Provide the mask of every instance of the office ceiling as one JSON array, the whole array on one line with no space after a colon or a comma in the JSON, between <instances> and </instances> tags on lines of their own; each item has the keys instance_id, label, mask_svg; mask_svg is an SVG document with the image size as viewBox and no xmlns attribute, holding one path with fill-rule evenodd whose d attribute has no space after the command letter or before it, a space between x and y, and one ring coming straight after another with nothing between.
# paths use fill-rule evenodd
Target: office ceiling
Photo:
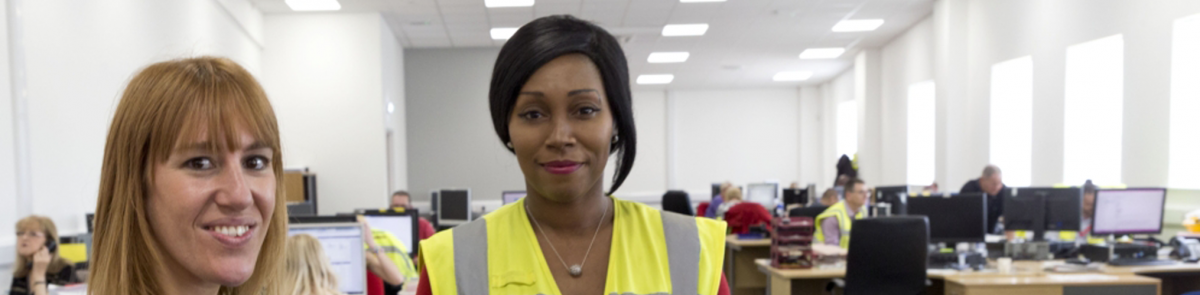
<instances>
[{"instance_id":1,"label":"office ceiling","mask_svg":"<svg viewBox=\"0 0 1200 295\"><path fill-rule=\"evenodd\" d=\"M507 8L486 8L483 0L340 0L343 12L379 12L405 48L447 48L500 47L504 40L491 40L490 31L492 27L518 27L538 17L557 14L569 14L595 22L621 39L629 62L631 80L642 74L674 74L674 81L666 85L637 85L634 89L706 89L811 85L827 81L851 66L854 56L860 49L880 47L932 12L932 0L730 0L712 3L682 3L678 0L537 0L533 7ZM831 33L835 23L845 19L884 19L885 23L874 32ZM707 23L710 27L704 36L688 37L662 37L661 32L665 24ZM836 59L802 60L797 57L804 48L847 47L846 53ZM690 51L690 58L684 63L653 64L646 62L650 52ZM326 12L294 12L281 0L250 0L266 14L309 13L330 13ZM798 82L774 82L771 77L781 71L809 71L814 74L809 80Z\"/></svg>"}]
</instances>

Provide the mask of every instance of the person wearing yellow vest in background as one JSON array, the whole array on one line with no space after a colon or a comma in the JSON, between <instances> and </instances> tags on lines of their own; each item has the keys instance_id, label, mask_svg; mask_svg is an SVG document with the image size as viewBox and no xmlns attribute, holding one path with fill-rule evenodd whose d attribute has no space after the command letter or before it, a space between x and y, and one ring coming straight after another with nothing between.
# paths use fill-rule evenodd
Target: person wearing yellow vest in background
<instances>
[{"instance_id":1,"label":"person wearing yellow vest in background","mask_svg":"<svg viewBox=\"0 0 1200 295\"><path fill-rule=\"evenodd\" d=\"M639 203L620 200L610 196L628 177L636 152L636 138L626 58L617 39L599 27L568 15L540 17L519 29L502 47L494 67L489 98L493 125L502 144L515 155L525 181L527 196L472 222L439 233L420 243L422 272L417 294L729 294L728 287L721 274L727 225L720 221L660 211ZM611 154L616 156L615 176L608 193L604 192L605 167Z\"/></svg>"},{"instance_id":2,"label":"person wearing yellow vest in background","mask_svg":"<svg viewBox=\"0 0 1200 295\"><path fill-rule=\"evenodd\" d=\"M815 223L818 225L814 236L818 243L837 246L843 249L848 249L853 220L862 219L864 215L863 209L868 197L868 190L863 180L855 178L847 182L844 188L845 196L844 200L833 205L817 216Z\"/></svg>"}]
</instances>

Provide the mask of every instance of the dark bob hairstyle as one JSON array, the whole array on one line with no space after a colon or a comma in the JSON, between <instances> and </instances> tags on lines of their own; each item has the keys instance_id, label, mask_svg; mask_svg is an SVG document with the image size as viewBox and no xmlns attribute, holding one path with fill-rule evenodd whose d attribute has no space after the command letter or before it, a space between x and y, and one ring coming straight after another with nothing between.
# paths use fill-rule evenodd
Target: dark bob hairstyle
<instances>
[{"instance_id":1,"label":"dark bob hairstyle","mask_svg":"<svg viewBox=\"0 0 1200 295\"><path fill-rule=\"evenodd\" d=\"M556 15L539 18L521 27L502 47L493 70L489 94L490 110L495 130L502 144L507 145L511 140L509 133L509 121L517 100L518 93L533 73L550 61L563 55L577 53L587 56L597 67L603 80L604 88L615 125L618 140L614 142L610 152L618 155L614 180L608 194L612 194L624 181L630 172L635 159L637 136L633 117L628 68L624 53L616 39L603 29L593 24L568 15ZM505 147L515 153L514 149Z\"/></svg>"}]
</instances>

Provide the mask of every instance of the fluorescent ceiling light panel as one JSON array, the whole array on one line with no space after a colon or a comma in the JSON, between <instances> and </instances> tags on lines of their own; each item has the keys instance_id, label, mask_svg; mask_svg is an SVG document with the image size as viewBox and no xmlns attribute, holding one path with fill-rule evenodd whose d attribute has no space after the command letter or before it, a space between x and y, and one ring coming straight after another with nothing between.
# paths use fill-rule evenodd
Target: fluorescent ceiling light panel
<instances>
[{"instance_id":1,"label":"fluorescent ceiling light panel","mask_svg":"<svg viewBox=\"0 0 1200 295\"><path fill-rule=\"evenodd\" d=\"M672 82L675 77L671 74L651 74L647 75L639 75L636 82L640 85L668 84Z\"/></svg>"},{"instance_id":2,"label":"fluorescent ceiling light panel","mask_svg":"<svg viewBox=\"0 0 1200 295\"><path fill-rule=\"evenodd\" d=\"M832 29L833 32L856 32L871 31L875 30L883 24L885 20L879 19L860 19L858 20L844 20L837 23Z\"/></svg>"},{"instance_id":3,"label":"fluorescent ceiling light panel","mask_svg":"<svg viewBox=\"0 0 1200 295\"><path fill-rule=\"evenodd\" d=\"M812 72L802 71L791 71L787 72L780 72L773 76L773 81L801 81L808 80L813 75Z\"/></svg>"},{"instance_id":4,"label":"fluorescent ceiling light panel","mask_svg":"<svg viewBox=\"0 0 1200 295\"><path fill-rule=\"evenodd\" d=\"M662 36L701 36L705 34L709 26L708 24L671 24L663 27Z\"/></svg>"},{"instance_id":5,"label":"fluorescent ceiling light panel","mask_svg":"<svg viewBox=\"0 0 1200 295\"><path fill-rule=\"evenodd\" d=\"M336 0L285 0L285 3L294 11L335 11L341 9L340 3Z\"/></svg>"},{"instance_id":6,"label":"fluorescent ceiling light panel","mask_svg":"<svg viewBox=\"0 0 1200 295\"><path fill-rule=\"evenodd\" d=\"M685 62L690 56L689 52L654 52L649 55L648 60L649 63L674 63Z\"/></svg>"},{"instance_id":7,"label":"fluorescent ceiling light panel","mask_svg":"<svg viewBox=\"0 0 1200 295\"><path fill-rule=\"evenodd\" d=\"M829 59L836 58L843 54L846 48L808 48L803 51L799 56L800 59Z\"/></svg>"},{"instance_id":8,"label":"fluorescent ceiling light panel","mask_svg":"<svg viewBox=\"0 0 1200 295\"><path fill-rule=\"evenodd\" d=\"M490 32L491 38L495 40L506 40L512 37L519 28L493 28Z\"/></svg>"},{"instance_id":9,"label":"fluorescent ceiling light panel","mask_svg":"<svg viewBox=\"0 0 1200 295\"><path fill-rule=\"evenodd\" d=\"M485 6L489 8L510 7L529 7L534 6L535 2L534 0L485 0Z\"/></svg>"},{"instance_id":10,"label":"fluorescent ceiling light panel","mask_svg":"<svg viewBox=\"0 0 1200 295\"><path fill-rule=\"evenodd\" d=\"M726 2L726 0L680 0L681 3L702 3L721 2Z\"/></svg>"}]
</instances>

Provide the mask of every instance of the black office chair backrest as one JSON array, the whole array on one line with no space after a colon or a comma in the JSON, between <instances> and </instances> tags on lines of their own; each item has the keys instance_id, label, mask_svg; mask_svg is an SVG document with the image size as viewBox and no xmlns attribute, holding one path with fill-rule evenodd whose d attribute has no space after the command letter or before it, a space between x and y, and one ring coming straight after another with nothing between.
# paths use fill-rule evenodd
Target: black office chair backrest
<instances>
[{"instance_id":1,"label":"black office chair backrest","mask_svg":"<svg viewBox=\"0 0 1200 295\"><path fill-rule=\"evenodd\" d=\"M825 211L829 207L825 206L816 205L814 206L790 209L787 216L792 217L807 217L815 219L818 215Z\"/></svg>"},{"instance_id":2,"label":"black office chair backrest","mask_svg":"<svg viewBox=\"0 0 1200 295\"><path fill-rule=\"evenodd\" d=\"M687 193L683 191L674 190L664 193L662 200L662 207L664 211L673 212L686 215L693 216L693 210L691 207L690 199Z\"/></svg>"},{"instance_id":3,"label":"black office chair backrest","mask_svg":"<svg viewBox=\"0 0 1200 295\"><path fill-rule=\"evenodd\" d=\"M927 246L929 239L928 220L923 216L899 216L862 219L853 222L850 245L848 250L845 283L845 295L868 294L894 294L899 295L922 294L926 287Z\"/></svg>"}]
</instances>

